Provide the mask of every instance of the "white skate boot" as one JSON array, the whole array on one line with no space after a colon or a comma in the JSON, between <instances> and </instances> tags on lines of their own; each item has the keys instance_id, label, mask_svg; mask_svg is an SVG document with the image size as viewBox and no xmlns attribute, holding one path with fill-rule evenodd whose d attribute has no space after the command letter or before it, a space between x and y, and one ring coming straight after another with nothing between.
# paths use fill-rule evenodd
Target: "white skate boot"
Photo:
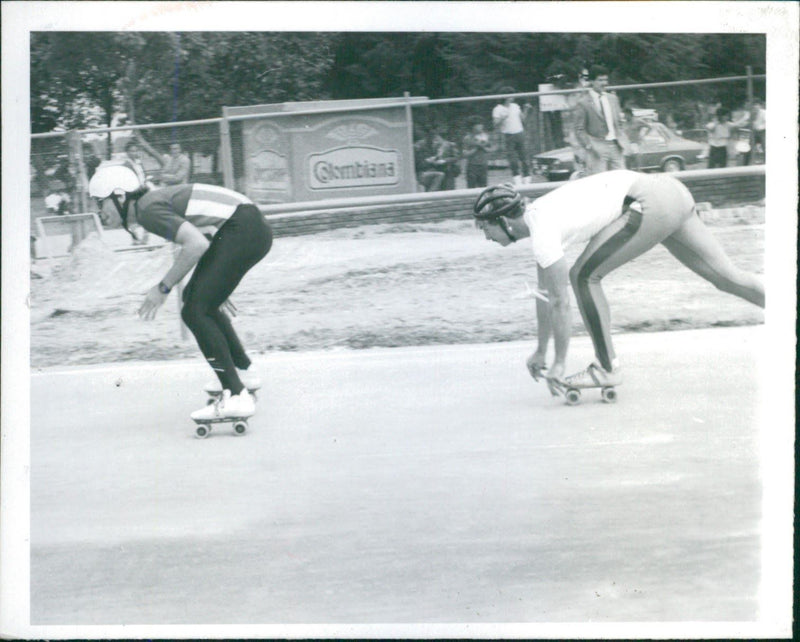
<instances>
[{"instance_id":1,"label":"white skate boot","mask_svg":"<svg viewBox=\"0 0 800 642\"><path fill-rule=\"evenodd\" d=\"M577 388L585 388L606 387L620 385L622 381L621 369L617 368L610 372L605 370L600 364L593 362L587 368L572 375L565 377L563 381L570 387Z\"/></svg>"},{"instance_id":2,"label":"white skate boot","mask_svg":"<svg viewBox=\"0 0 800 642\"><path fill-rule=\"evenodd\" d=\"M226 422L232 423L235 434L240 435L245 433L248 427L247 419L255 413L255 403L251 395L244 388L239 395L232 396L230 390L225 389L217 400L190 414L191 418L197 425L195 433L198 438L205 438L210 434L213 424Z\"/></svg>"},{"instance_id":3,"label":"white skate boot","mask_svg":"<svg viewBox=\"0 0 800 642\"><path fill-rule=\"evenodd\" d=\"M591 364L585 369L562 379L549 379L548 382L551 392L557 392L564 395L568 405L575 405L580 402L581 390L591 388L600 388L602 400L607 403L614 403L617 399L616 386L622 383L621 369L617 368L609 372L596 362Z\"/></svg>"},{"instance_id":4,"label":"white skate boot","mask_svg":"<svg viewBox=\"0 0 800 642\"><path fill-rule=\"evenodd\" d=\"M196 421L216 419L237 418L246 418L255 414L255 403L252 396L245 389L238 395L232 396L231 391L226 389L221 394L217 400L201 409L191 413L191 418Z\"/></svg>"}]
</instances>

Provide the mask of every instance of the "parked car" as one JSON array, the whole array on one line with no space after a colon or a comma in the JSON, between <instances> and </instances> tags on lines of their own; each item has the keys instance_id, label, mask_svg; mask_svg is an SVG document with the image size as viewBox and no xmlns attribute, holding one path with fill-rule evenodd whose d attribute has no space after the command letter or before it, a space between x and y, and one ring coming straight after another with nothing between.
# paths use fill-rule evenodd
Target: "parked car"
<instances>
[{"instance_id":1,"label":"parked car","mask_svg":"<svg viewBox=\"0 0 800 642\"><path fill-rule=\"evenodd\" d=\"M626 164L629 169L641 171L657 171L670 172L679 171L703 161L707 156L707 145L701 142L690 140L679 135L660 122L650 122L640 128L638 135L638 150L634 153L626 155ZM535 172L550 181L565 181L580 175L584 168L580 150L577 155L573 147L568 146L535 155L532 159Z\"/></svg>"}]
</instances>

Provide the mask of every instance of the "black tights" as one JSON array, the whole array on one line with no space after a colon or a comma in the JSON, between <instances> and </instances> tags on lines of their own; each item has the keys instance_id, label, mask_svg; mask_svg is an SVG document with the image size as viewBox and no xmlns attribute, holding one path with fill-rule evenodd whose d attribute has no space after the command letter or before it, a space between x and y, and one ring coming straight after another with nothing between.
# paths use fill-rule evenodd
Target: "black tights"
<instances>
[{"instance_id":1,"label":"black tights","mask_svg":"<svg viewBox=\"0 0 800 642\"><path fill-rule=\"evenodd\" d=\"M223 388L231 390L232 395L238 395L244 387L235 368L246 369L251 364L228 316L219 308L231 295L245 274L269 252L272 242L272 233L263 216L256 206L248 204L239 206L228 221L218 230L209 247L198 263L183 293L182 319L194 336L202 353L218 377Z\"/></svg>"}]
</instances>

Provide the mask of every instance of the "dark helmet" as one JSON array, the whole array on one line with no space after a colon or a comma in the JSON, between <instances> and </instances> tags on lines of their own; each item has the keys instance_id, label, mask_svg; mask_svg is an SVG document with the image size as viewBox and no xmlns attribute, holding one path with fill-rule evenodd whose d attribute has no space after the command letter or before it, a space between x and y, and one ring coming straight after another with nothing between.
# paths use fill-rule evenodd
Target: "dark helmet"
<instances>
[{"instance_id":1,"label":"dark helmet","mask_svg":"<svg viewBox=\"0 0 800 642\"><path fill-rule=\"evenodd\" d=\"M503 184L484 189L475 202L473 209L473 214L476 219L483 220L494 220L502 216L516 218L522 214L524 210L523 198L511 185Z\"/></svg>"}]
</instances>

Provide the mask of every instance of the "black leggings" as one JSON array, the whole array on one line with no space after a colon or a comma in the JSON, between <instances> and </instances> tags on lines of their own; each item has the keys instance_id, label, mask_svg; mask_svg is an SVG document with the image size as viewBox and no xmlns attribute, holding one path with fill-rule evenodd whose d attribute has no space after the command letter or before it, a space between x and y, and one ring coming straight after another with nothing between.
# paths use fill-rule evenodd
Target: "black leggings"
<instances>
[{"instance_id":1,"label":"black leggings","mask_svg":"<svg viewBox=\"0 0 800 642\"><path fill-rule=\"evenodd\" d=\"M238 206L231 218L219 228L210 245L199 261L183 293L182 320L194 335L202 353L217 375L223 388L231 390L232 395L238 395L244 387L235 368L246 369L251 363L228 317L220 307L231 295L245 274L269 252L272 242L272 232L258 208L250 203Z\"/></svg>"}]
</instances>

